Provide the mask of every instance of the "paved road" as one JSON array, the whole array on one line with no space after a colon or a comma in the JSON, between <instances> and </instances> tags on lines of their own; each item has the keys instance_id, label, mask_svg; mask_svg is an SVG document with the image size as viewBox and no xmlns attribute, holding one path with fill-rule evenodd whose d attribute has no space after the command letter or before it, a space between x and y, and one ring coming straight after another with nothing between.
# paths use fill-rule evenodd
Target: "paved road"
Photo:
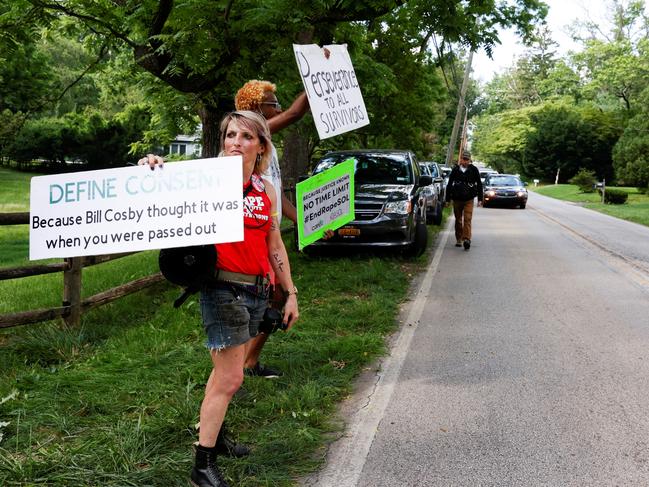
<instances>
[{"instance_id":1,"label":"paved road","mask_svg":"<svg viewBox=\"0 0 649 487\"><path fill-rule=\"evenodd\" d=\"M364 376L357 394L344 406L349 426L344 436L330 447L325 469L302 483L309 487L459 486L649 486L649 271L649 229L533 194L526 210L476 209L473 247L469 252L453 247L454 239L447 230L416 295L403 312L404 324L393 340L392 354L382 362L380 371Z\"/></svg>"}]
</instances>

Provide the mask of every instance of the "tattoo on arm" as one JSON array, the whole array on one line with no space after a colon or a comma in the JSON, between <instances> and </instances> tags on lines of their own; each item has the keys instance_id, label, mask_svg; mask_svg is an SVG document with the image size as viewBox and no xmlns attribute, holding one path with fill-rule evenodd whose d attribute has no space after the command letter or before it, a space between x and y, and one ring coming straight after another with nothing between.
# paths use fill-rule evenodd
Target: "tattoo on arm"
<instances>
[{"instance_id":1,"label":"tattoo on arm","mask_svg":"<svg viewBox=\"0 0 649 487\"><path fill-rule=\"evenodd\" d=\"M280 271L280 272L284 272L284 265L283 261L280 256L279 253L275 253L274 252L273 257L277 266Z\"/></svg>"},{"instance_id":2,"label":"tattoo on arm","mask_svg":"<svg viewBox=\"0 0 649 487\"><path fill-rule=\"evenodd\" d=\"M277 217L272 217L271 220L271 231L277 230L279 228L278 221Z\"/></svg>"}]
</instances>

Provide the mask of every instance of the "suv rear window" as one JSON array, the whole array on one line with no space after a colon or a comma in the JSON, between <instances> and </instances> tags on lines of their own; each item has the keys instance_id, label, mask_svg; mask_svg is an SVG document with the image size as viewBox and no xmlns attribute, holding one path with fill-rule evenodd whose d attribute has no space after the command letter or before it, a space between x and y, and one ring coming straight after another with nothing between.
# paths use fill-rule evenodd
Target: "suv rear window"
<instances>
[{"instance_id":1,"label":"suv rear window","mask_svg":"<svg viewBox=\"0 0 649 487\"><path fill-rule=\"evenodd\" d=\"M358 184L414 184L414 178L410 164L406 157L393 154L334 154L330 155L325 155L312 174L317 174L351 158L355 161L355 182Z\"/></svg>"}]
</instances>

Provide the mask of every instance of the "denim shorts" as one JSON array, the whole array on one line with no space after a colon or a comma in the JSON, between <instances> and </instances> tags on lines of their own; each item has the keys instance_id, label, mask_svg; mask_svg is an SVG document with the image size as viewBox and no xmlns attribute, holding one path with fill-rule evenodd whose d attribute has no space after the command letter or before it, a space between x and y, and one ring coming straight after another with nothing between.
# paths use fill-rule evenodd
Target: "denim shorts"
<instances>
[{"instance_id":1,"label":"denim shorts","mask_svg":"<svg viewBox=\"0 0 649 487\"><path fill-rule=\"evenodd\" d=\"M207 337L206 347L211 350L218 350L246 343L251 338L256 336L268 302L267 296L248 291L246 288L220 282L208 288L202 289L200 300L202 318Z\"/></svg>"}]
</instances>

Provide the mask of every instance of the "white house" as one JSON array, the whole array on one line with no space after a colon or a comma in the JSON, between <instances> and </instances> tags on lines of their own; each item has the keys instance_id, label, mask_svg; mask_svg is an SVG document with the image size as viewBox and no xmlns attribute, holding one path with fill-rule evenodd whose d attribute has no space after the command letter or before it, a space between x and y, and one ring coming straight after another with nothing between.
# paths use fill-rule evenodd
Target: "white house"
<instances>
[{"instance_id":1,"label":"white house","mask_svg":"<svg viewBox=\"0 0 649 487\"><path fill-rule=\"evenodd\" d=\"M165 149L167 154L180 155L185 155L195 157L200 157L201 153L200 134L194 135L177 135L173 141Z\"/></svg>"}]
</instances>

